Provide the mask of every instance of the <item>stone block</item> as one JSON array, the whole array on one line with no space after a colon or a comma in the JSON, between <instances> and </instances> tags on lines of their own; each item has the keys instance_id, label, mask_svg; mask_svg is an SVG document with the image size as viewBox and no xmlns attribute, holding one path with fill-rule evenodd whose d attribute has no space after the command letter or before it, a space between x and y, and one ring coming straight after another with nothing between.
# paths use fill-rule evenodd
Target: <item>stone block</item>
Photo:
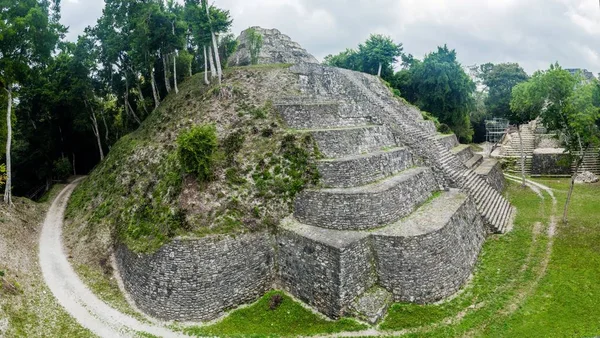
<instances>
[{"instance_id":1,"label":"stone block","mask_svg":"<svg viewBox=\"0 0 600 338\"><path fill-rule=\"evenodd\" d=\"M300 223L289 217L281 223L277 236L277 262L279 283L288 292L332 318L338 318L343 315L348 307L354 299L373 286L376 280L374 272L373 259L368 240L368 233L347 231L338 231L314 227Z\"/></svg>"},{"instance_id":2,"label":"stone block","mask_svg":"<svg viewBox=\"0 0 600 338\"><path fill-rule=\"evenodd\" d=\"M370 185L345 189L339 188L312 190L307 190L296 196L294 216L302 223L327 228L341 230L356 230L377 228L392 223L409 214L420 204L426 201L438 187L437 183L430 168L419 167L407 170L379 182Z\"/></svg>"},{"instance_id":3,"label":"stone block","mask_svg":"<svg viewBox=\"0 0 600 338\"><path fill-rule=\"evenodd\" d=\"M457 190L451 190L415 211L412 215L393 225L371 232L379 280L379 284L393 294L395 301L421 303L431 303L442 299L455 293L469 277L486 235L484 224L473 203L467 196Z\"/></svg>"},{"instance_id":4,"label":"stone block","mask_svg":"<svg viewBox=\"0 0 600 338\"><path fill-rule=\"evenodd\" d=\"M325 158L340 158L365 154L382 150L387 147L395 147L396 143L391 133L386 127L378 125L371 125L369 126L329 129L320 129L307 131L311 133L317 143L319 150Z\"/></svg>"},{"instance_id":5,"label":"stone block","mask_svg":"<svg viewBox=\"0 0 600 338\"><path fill-rule=\"evenodd\" d=\"M323 160L318 162L318 170L321 176L321 182L327 187L343 188L360 186L371 183L412 167L414 164L411 154L407 148L393 148L393 149L381 151L364 155L359 155L333 160Z\"/></svg>"},{"instance_id":6,"label":"stone block","mask_svg":"<svg viewBox=\"0 0 600 338\"><path fill-rule=\"evenodd\" d=\"M257 299L272 287L274 272L274 243L271 235L264 233L256 233L235 236L213 236L191 240L176 240L164 246L156 253L149 255L134 254L123 245L119 245L116 250L116 260L126 290L140 309L151 316L165 320L191 321L196 320L206 321L214 319L227 310Z\"/></svg>"}]
</instances>

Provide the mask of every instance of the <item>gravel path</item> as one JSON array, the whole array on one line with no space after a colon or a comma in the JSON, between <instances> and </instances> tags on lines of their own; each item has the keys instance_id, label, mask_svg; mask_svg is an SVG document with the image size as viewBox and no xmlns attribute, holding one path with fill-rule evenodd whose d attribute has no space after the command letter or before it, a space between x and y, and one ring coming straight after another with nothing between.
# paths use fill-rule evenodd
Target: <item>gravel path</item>
<instances>
[{"instance_id":1,"label":"gravel path","mask_svg":"<svg viewBox=\"0 0 600 338\"><path fill-rule=\"evenodd\" d=\"M56 198L49 209L41 232L39 252L39 258L44 280L53 294L66 311L82 325L98 336L110 338L119 337L134 337L139 331L161 337L189 337L182 334L174 332L162 327L142 323L135 319L112 308L96 297L82 282L69 263L62 244L62 229L64 214L69 197L81 179L78 179L66 187Z\"/></svg>"}]
</instances>

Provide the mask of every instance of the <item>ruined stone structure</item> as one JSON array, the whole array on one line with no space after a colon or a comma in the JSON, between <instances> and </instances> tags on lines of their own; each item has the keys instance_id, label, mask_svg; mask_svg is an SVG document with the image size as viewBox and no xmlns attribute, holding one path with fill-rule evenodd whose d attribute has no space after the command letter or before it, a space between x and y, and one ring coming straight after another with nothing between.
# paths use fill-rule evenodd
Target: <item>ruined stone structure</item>
<instances>
[{"instance_id":1,"label":"ruined stone structure","mask_svg":"<svg viewBox=\"0 0 600 338\"><path fill-rule=\"evenodd\" d=\"M249 50L248 33L251 29L262 36L263 40L263 44L258 59L258 64L293 64L302 62L311 63L318 63L318 60L304 49L297 43L291 40L289 36L282 34L278 29L266 29L259 27L252 27L242 32L238 39L238 49L229 59L228 65L233 66L246 66L251 64L251 55Z\"/></svg>"},{"instance_id":2,"label":"ruined stone structure","mask_svg":"<svg viewBox=\"0 0 600 338\"><path fill-rule=\"evenodd\" d=\"M226 310L254 299L270 288L283 289L332 318L348 314L355 315L373 322L380 318L391 301L426 303L438 301L456 292L469 277L487 233L503 233L509 230L513 208L501 194L504 182L498 162L474 154L469 146L460 145L454 135L438 135L432 122L423 120L419 110L395 97L376 76L309 63L297 63L288 70L296 75L299 94L293 97L281 97L274 105L288 127L296 132L311 135L325 158L319 161L318 168L322 178L322 188L303 191L297 196L293 215L284 220L275 234L260 233L250 235L174 241L153 255L134 255L122 246L117 249L117 259L127 290L142 309L159 318L185 320L205 320L215 318Z\"/></svg>"},{"instance_id":3,"label":"ruined stone structure","mask_svg":"<svg viewBox=\"0 0 600 338\"><path fill-rule=\"evenodd\" d=\"M535 120L520 126L523 143L523 149L525 161L525 172L527 175L540 176L570 176L575 170L575 163L569 163L569 156L561 145L561 141L557 138L556 134L550 134L543 126L540 120ZM508 163L507 171L517 174L521 174L521 158L520 141L516 131L504 136L500 146L492 153L492 157ZM585 155L579 172L587 171L600 175L600 150L596 149L590 149Z\"/></svg>"}]
</instances>

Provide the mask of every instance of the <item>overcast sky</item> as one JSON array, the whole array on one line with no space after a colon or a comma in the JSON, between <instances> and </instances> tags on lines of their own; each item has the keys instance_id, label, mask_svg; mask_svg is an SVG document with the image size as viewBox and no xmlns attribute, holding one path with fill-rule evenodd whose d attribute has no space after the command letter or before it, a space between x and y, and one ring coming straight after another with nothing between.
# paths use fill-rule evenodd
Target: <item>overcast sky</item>
<instances>
[{"instance_id":1,"label":"overcast sky","mask_svg":"<svg viewBox=\"0 0 600 338\"><path fill-rule=\"evenodd\" d=\"M216 6L230 10L234 20L233 31L236 35L249 26L260 26L266 28L276 28L288 35L321 60L328 54L336 53L349 47L355 47L372 33L382 33L390 36L397 42L403 43L405 52L410 53L420 58L444 43L457 50L460 62L465 66L490 62L519 62L529 74L538 69L545 69L552 63L557 61L565 68L586 68L597 75L600 71L600 9L598 0L213 0ZM89 25L94 25L103 8L103 0L62 0L62 22L70 28L69 39L73 40Z\"/></svg>"}]
</instances>

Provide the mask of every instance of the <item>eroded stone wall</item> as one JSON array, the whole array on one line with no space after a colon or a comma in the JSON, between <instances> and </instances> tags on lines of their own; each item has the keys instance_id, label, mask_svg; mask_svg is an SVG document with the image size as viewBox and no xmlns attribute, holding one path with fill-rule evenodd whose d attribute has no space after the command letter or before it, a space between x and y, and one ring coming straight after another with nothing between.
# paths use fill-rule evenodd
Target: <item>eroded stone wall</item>
<instances>
[{"instance_id":1,"label":"eroded stone wall","mask_svg":"<svg viewBox=\"0 0 600 338\"><path fill-rule=\"evenodd\" d=\"M139 255L132 252L123 245L116 247L116 259L126 290L141 310L154 317L167 320L213 320L225 311L258 298L272 287L274 268L274 245L271 235L264 233L256 233L234 236L207 237L191 240L176 240L168 244L152 255Z\"/></svg>"},{"instance_id":2,"label":"eroded stone wall","mask_svg":"<svg viewBox=\"0 0 600 338\"><path fill-rule=\"evenodd\" d=\"M297 232L283 228L277 236L278 254L277 259L279 283L281 287L308 304L315 307L321 312L332 318L339 318L354 299L372 286L376 280L372 263L372 253L368 244L368 236L364 236L362 239L354 241L343 247L338 247L326 241L320 241L302 232Z\"/></svg>"},{"instance_id":3,"label":"eroded stone wall","mask_svg":"<svg viewBox=\"0 0 600 338\"><path fill-rule=\"evenodd\" d=\"M468 278L477 259L481 247L485 239L486 231L481 218L477 212L473 202L469 199L460 201L460 206L447 223L440 227L435 231L413 236L391 236L387 234L372 234L373 242L376 258L380 285L392 293L396 301L423 303L435 302L453 294L461 287ZM421 227L428 227L426 214L422 219ZM430 224L434 224L440 220L430 219ZM454 202L450 201L446 205Z\"/></svg>"}]
</instances>

